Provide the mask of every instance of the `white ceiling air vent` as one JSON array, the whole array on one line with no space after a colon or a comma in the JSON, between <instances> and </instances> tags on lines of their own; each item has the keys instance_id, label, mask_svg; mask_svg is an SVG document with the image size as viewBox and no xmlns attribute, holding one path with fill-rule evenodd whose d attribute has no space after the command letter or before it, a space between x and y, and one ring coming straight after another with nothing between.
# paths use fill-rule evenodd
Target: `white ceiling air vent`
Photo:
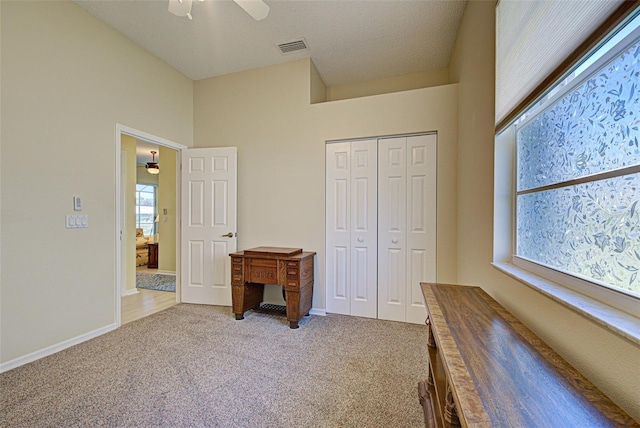
<instances>
[{"instance_id":1,"label":"white ceiling air vent","mask_svg":"<svg viewBox=\"0 0 640 428\"><path fill-rule=\"evenodd\" d=\"M282 54L286 54L290 53L304 50L308 50L308 47L304 38L286 42L276 45Z\"/></svg>"}]
</instances>

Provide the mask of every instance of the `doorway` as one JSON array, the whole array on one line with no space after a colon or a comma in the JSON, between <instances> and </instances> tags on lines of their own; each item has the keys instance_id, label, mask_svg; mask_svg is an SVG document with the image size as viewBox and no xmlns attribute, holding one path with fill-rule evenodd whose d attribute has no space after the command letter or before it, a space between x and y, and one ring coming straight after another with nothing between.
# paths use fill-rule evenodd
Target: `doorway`
<instances>
[{"instance_id":1,"label":"doorway","mask_svg":"<svg viewBox=\"0 0 640 428\"><path fill-rule=\"evenodd\" d=\"M118 124L116 128L116 151L121 162L117 164L117 211L116 232L118 239L116 276L117 280L115 310L117 326L165 309L180 301L179 282L180 253L179 248L180 194L179 167L180 151L187 147L168 140ZM138 287L140 274L155 276L154 280L146 282L151 288ZM153 161L160 165L161 174L150 174L146 164ZM160 291L172 284L162 284L172 280L174 292ZM159 157L164 157L164 162L160 161Z\"/></svg>"}]
</instances>

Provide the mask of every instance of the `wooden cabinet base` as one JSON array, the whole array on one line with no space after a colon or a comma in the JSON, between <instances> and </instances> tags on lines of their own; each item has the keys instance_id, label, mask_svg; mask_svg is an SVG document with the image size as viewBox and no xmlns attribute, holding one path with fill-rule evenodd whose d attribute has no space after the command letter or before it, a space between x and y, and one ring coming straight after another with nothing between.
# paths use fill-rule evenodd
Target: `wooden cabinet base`
<instances>
[{"instance_id":1,"label":"wooden cabinet base","mask_svg":"<svg viewBox=\"0 0 640 428\"><path fill-rule=\"evenodd\" d=\"M269 247L260 247L231 254L231 261L232 305L236 320L242 320L246 311L258 308L262 302L265 284L283 285L287 318L291 329L297 329L302 318L309 313L312 306L314 275L314 252L304 252L300 249Z\"/></svg>"}]
</instances>

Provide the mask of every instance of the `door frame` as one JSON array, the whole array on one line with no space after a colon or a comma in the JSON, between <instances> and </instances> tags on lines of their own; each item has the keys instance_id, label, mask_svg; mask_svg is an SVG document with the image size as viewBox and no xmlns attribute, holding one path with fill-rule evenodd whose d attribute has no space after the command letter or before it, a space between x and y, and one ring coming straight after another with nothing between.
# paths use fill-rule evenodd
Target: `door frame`
<instances>
[{"instance_id":1,"label":"door frame","mask_svg":"<svg viewBox=\"0 0 640 428\"><path fill-rule=\"evenodd\" d=\"M122 269L122 256L121 227L122 222L121 215L121 161L121 138L122 134L126 135L155 144L173 149L177 151L176 161L179 166L181 162L181 151L187 148L186 146L140 130L116 123L115 132L115 153L116 157L115 182L115 210L116 214L115 219L114 235L116 244L116 275L114 311L115 311L116 329L121 326ZM180 225L181 217L181 176L180 169L178 166L176 176L176 223ZM177 287L176 294L176 302L180 303L179 282L181 256L180 251L176 251L176 283ZM181 242L181 232L179 227L176 227L176 243Z\"/></svg>"}]
</instances>

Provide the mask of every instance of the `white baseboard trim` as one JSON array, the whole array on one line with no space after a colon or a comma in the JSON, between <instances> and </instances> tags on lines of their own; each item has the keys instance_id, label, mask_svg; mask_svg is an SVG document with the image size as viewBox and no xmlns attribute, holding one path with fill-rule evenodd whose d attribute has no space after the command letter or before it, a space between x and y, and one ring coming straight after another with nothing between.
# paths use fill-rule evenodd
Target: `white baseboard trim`
<instances>
[{"instance_id":1,"label":"white baseboard trim","mask_svg":"<svg viewBox=\"0 0 640 428\"><path fill-rule=\"evenodd\" d=\"M175 276L176 274L176 272L174 271L169 271L159 270L158 269L157 274L170 275Z\"/></svg>"},{"instance_id":2,"label":"white baseboard trim","mask_svg":"<svg viewBox=\"0 0 640 428\"><path fill-rule=\"evenodd\" d=\"M8 371L15 368L53 354L75 345L102 335L116 329L116 325L115 323L86 333L73 338L48 347L17 358L4 363L0 364L0 373Z\"/></svg>"},{"instance_id":3,"label":"white baseboard trim","mask_svg":"<svg viewBox=\"0 0 640 428\"><path fill-rule=\"evenodd\" d=\"M134 289L127 290L120 296L123 297L138 294L139 292L136 288L132 288Z\"/></svg>"}]
</instances>

